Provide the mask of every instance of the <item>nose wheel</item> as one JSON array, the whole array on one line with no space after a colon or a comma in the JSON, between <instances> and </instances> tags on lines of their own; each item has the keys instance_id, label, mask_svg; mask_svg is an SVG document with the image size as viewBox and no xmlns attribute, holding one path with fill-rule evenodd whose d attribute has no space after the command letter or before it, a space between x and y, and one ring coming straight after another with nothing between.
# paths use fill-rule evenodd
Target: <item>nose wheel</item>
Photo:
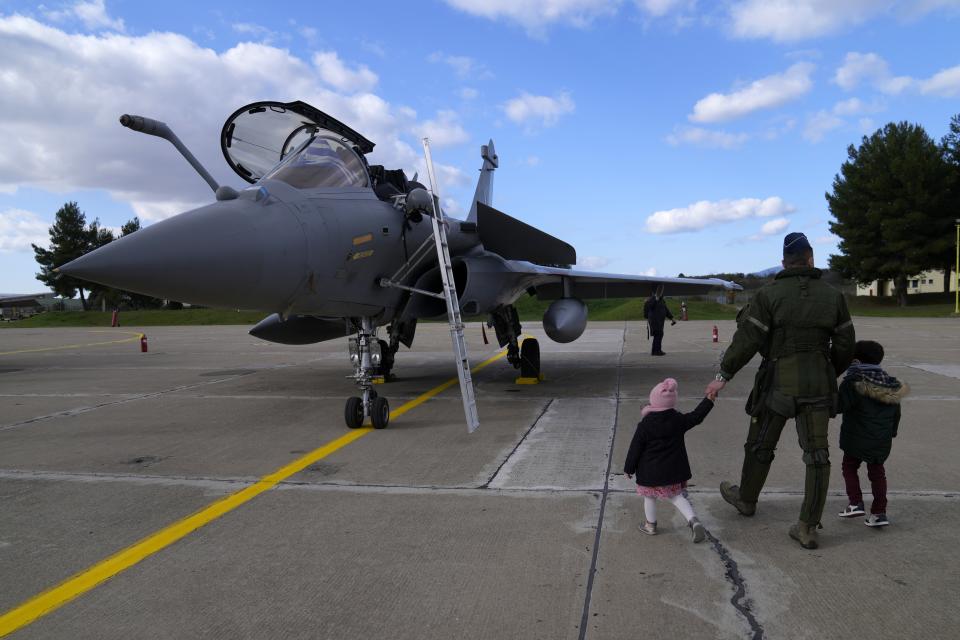
<instances>
[{"instance_id":1,"label":"nose wheel","mask_svg":"<svg viewBox=\"0 0 960 640\"><path fill-rule=\"evenodd\" d=\"M369 416L373 427L381 430L389 426L390 410L387 399L379 396L373 388L373 377L381 372L386 364L388 369L390 363L385 362L383 358L393 356L387 350L386 354L383 349L384 341L376 340L376 329L371 318L362 318L357 335L350 339L349 349L351 362L354 366L354 374L350 377L354 379L362 395L348 398L345 405L344 414L346 425L352 429L362 427L365 417Z\"/></svg>"},{"instance_id":2,"label":"nose wheel","mask_svg":"<svg viewBox=\"0 0 960 640\"><path fill-rule=\"evenodd\" d=\"M355 396L348 399L345 406L345 422L349 428L354 429L362 426L366 415L370 415L372 426L376 429L383 429L388 426L390 417L389 401L385 398L378 396L372 391L373 397L369 410L365 409L363 399Z\"/></svg>"}]
</instances>

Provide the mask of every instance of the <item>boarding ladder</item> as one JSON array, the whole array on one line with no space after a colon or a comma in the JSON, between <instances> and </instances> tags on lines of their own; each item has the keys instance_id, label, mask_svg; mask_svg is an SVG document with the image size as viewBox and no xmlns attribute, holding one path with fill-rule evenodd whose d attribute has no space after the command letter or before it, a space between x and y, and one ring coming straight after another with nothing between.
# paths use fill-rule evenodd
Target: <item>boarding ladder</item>
<instances>
[{"instance_id":1,"label":"boarding ladder","mask_svg":"<svg viewBox=\"0 0 960 640\"><path fill-rule=\"evenodd\" d=\"M424 137L422 141L425 154L426 165L431 186L433 214L432 218L433 234L443 286L443 296L446 302L452 342L455 354L464 409L468 432L472 433L480 425L474 389L464 335L464 330L448 244L445 218L439 203L440 195L432 161L429 139Z\"/></svg>"}]
</instances>

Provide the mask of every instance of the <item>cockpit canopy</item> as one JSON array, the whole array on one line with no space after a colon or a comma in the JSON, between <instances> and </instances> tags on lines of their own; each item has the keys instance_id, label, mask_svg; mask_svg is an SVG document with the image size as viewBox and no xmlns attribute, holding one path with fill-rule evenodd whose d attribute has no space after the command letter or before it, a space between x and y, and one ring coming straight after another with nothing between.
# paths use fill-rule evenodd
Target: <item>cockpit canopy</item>
<instances>
[{"instance_id":1,"label":"cockpit canopy","mask_svg":"<svg viewBox=\"0 0 960 640\"><path fill-rule=\"evenodd\" d=\"M268 101L249 104L234 112L227 120L221 132L221 148L228 163L235 172L248 182L254 183L269 173L271 177L287 181L298 188L353 186L368 186L369 180L364 162L360 155L369 153L374 149L374 144L349 127L302 101L286 103Z\"/></svg>"},{"instance_id":2,"label":"cockpit canopy","mask_svg":"<svg viewBox=\"0 0 960 640\"><path fill-rule=\"evenodd\" d=\"M342 138L324 130L318 130L316 134L303 141L292 152L286 153L283 161L263 177L280 180L300 189L314 188L369 187L369 178L365 164L356 153L343 142Z\"/></svg>"}]
</instances>

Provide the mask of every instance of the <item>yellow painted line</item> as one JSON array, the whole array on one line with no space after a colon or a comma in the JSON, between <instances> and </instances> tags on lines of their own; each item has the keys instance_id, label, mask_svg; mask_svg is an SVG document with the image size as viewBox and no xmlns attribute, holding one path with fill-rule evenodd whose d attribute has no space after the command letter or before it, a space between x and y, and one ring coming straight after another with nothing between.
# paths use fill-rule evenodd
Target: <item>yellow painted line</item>
<instances>
[{"instance_id":1,"label":"yellow painted line","mask_svg":"<svg viewBox=\"0 0 960 640\"><path fill-rule=\"evenodd\" d=\"M254 484L213 503L199 511L141 540L14 608L0 616L0 638L5 636L52 612L109 579L249 501L311 465L373 431L372 427L363 427L354 430L299 458L259 480ZM413 409L458 383L458 378L453 378L393 410L390 415L391 420ZM506 353L501 351L473 368L474 373L504 357Z\"/></svg>"},{"instance_id":2,"label":"yellow painted line","mask_svg":"<svg viewBox=\"0 0 960 640\"><path fill-rule=\"evenodd\" d=\"M137 336L135 337L118 340L89 343L83 343L51 347L28 349L5 352L0 352L0 356L26 353L30 353L71 349L116 344L127 343L140 340L141 333L133 333L125 331L121 333Z\"/></svg>"}]
</instances>

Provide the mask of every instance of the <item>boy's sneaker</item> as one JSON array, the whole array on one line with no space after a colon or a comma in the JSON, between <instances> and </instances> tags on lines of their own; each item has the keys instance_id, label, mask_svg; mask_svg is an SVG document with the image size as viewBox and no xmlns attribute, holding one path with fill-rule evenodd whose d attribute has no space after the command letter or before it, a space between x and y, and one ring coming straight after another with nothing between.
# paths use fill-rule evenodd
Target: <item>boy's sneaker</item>
<instances>
[{"instance_id":1,"label":"boy's sneaker","mask_svg":"<svg viewBox=\"0 0 960 640\"><path fill-rule=\"evenodd\" d=\"M844 511L837 515L841 518L848 518L865 515L864 505L862 502L855 505L851 504L846 507Z\"/></svg>"},{"instance_id":2,"label":"boy's sneaker","mask_svg":"<svg viewBox=\"0 0 960 640\"><path fill-rule=\"evenodd\" d=\"M644 522L638 526L639 531L648 535L657 535L657 523Z\"/></svg>"},{"instance_id":3,"label":"boy's sneaker","mask_svg":"<svg viewBox=\"0 0 960 640\"><path fill-rule=\"evenodd\" d=\"M889 525L890 523L886 515L884 514L871 514L865 521L866 526L875 527L880 527Z\"/></svg>"}]
</instances>

